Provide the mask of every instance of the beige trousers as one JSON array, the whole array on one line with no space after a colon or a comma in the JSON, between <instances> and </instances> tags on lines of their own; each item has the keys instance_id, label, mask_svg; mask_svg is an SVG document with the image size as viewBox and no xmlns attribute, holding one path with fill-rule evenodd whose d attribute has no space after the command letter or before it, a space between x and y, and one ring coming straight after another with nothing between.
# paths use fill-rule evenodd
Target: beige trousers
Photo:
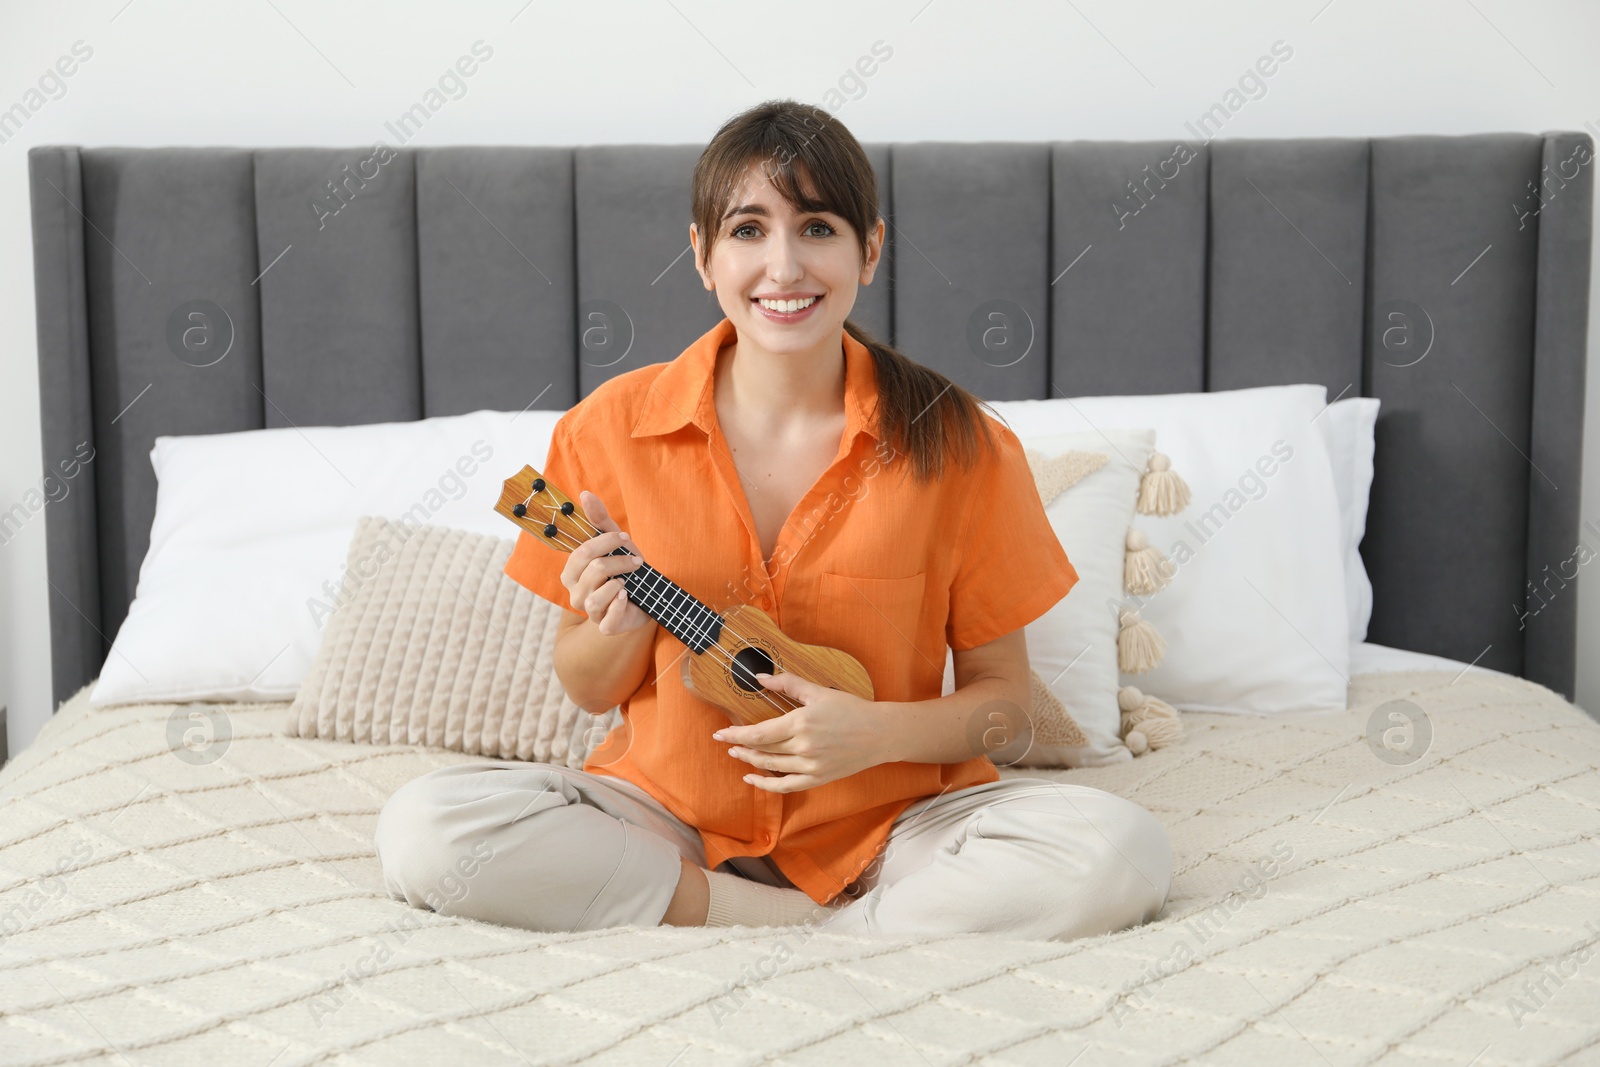
<instances>
[{"instance_id":1,"label":"beige trousers","mask_svg":"<svg viewBox=\"0 0 1600 1067\"><path fill-rule=\"evenodd\" d=\"M569 931L661 923L680 876L680 856L704 868L705 854L697 831L627 780L552 764L504 760L441 767L396 790L381 810L374 838L388 891L394 898L439 912L540 931ZM1110 932L1152 920L1165 906L1173 858L1166 831L1148 811L1132 801L1092 787L1034 778L1012 778L916 800L896 819L882 851L829 909L818 908L814 931L881 936L907 936L989 932L1024 938L1064 940ZM793 886L767 857L738 857L718 867L767 884Z\"/></svg>"}]
</instances>

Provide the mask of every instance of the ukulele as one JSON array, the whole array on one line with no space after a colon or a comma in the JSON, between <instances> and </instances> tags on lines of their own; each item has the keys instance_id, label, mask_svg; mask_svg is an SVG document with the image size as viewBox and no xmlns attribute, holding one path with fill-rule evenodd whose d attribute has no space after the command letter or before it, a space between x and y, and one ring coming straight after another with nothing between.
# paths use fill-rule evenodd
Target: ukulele
<instances>
[{"instance_id":1,"label":"ukulele","mask_svg":"<svg viewBox=\"0 0 1600 1067\"><path fill-rule=\"evenodd\" d=\"M683 657L682 675L685 686L698 697L721 708L735 726L773 719L801 705L786 695L762 686L755 674L789 672L820 685L847 691L869 701L874 699L873 685L863 665L847 652L826 646L802 643L786 636L766 613L748 604L734 605L719 614L645 562L622 575L627 597L695 654ZM495 511L559 551L568 552L602 532L565 493L548 483L532 466L527 466L505 481ZM634 555L629 546L621 545L608 555Z\"/></svg>"}]
</instances>

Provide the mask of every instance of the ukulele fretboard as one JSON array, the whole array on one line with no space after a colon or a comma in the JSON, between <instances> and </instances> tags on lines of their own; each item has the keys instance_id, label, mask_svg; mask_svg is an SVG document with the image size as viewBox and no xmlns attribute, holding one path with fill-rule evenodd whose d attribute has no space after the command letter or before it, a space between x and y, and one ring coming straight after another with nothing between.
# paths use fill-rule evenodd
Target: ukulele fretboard
<instances>
[{"instance_id":1,"label":"ukulele fretboard","mask_svg":"<svg viewBox=\"0 0 1600 1067\"><path fill-rule=\"evenodd\" d=\"M717 613L645 562L635 569L622 575L627 596L636 604L695 653L699 654L716 641L723 622ZM630 554L626 547L619 546L610 555Z\"/></svg>"}]
</instances>

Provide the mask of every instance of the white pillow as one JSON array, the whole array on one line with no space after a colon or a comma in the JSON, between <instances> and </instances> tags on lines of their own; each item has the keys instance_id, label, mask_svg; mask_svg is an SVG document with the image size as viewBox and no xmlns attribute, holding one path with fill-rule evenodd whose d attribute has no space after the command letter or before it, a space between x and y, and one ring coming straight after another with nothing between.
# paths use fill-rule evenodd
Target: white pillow
<instances>
[{"instance_id":1,"label":"white pillow","mask_svg":"<svg viewBox=\"0 0 1600 1067\"><path fill-rule=\"evenodd\" d=\"M1089 739L1089 745L1055 750L1050 765L1097 766L1130 760L1134 756L1121 739L1117 646L1118 618L1104 607L1108 601L1122 599L1127 533L1134 521L1140 481L1157 439L1150 429L1094 431L1044 436L1019 435L1024 449L1053 457L1068 451L1098 452L1107 456L1107 463L1045 503L1047 517L1080 578L1076 586L1047 612L1024 628L1030 663ZM945 694L955 691L953 654L947 652Z\"/></svg>"},{"instance_id":2,"label":"white pillow","mask_svg":"<svg viewBox=\"0 0 1600 1067\"><path fill-rule=\"evenodd\" d=\"M515 532L493 508L505 479L526 464L542 466L558 411L476 412L466 415L346 427L310 427L157 438L151 456L158 480L156 511L133 602L90 696L91 704L204 700L273 701L294 698L313 660L328 616L337 603L357 519L366 513L418 525L448 526L506 538Z\"/></svg>"},{"instance_id":3,"label":"white pillow","mask_svg":"<svg viewBox=\"0 0 1600 1067\"><path fill-rule=\"evenodd\" d=\"M1349 648L1340 516L1326 442L1313 421L1325 405L1325 386L1305 384L1197 393L993 402L1018 436L1100 429L1153 427L1159 448L1193 490L1190 506L1172 517L1138 516L1135 523L1176 566L1168 586L1148 597L1124 597L1165 639L1165 656L1154 670L1121 679L1184 710L1265 713L1345 709Z\"/></svg>"},{"instance_id":4,"label":"white pillow","mask_svg":"<svg viewBox=\"0 0 1600 1067\"><path fill-rule=\"evenodd\" d=\"M1380 404L1377 398L1353 397L1334 402L1317 421L1322 430L1328 447L1341 514L1349 636L1352 647L1366 641L1372 611L1372 586L1358 547L1364 536L1374 472L1375 426Z\"/></svg>"}]
</instances>

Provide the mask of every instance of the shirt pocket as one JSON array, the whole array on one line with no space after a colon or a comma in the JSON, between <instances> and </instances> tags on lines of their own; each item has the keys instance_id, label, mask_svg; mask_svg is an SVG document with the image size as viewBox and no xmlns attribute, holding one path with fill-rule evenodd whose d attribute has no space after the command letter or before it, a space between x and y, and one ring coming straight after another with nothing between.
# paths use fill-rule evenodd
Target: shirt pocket
<instances>
[{"instance_id":1,"label":"shirt pocket","mask_svg":"<svg viewBox=\"0 0 1600 1067\"><path fill-rule=\"evenodd\" d=\"M894 578L854 576L836 572L821 573L817 617L818 643L846 651L862 662L873 682L876 700L913 700L911 688L922 655L918 650L919 632L925 617L926 572Z\"/></svg>"}]
</instances>

